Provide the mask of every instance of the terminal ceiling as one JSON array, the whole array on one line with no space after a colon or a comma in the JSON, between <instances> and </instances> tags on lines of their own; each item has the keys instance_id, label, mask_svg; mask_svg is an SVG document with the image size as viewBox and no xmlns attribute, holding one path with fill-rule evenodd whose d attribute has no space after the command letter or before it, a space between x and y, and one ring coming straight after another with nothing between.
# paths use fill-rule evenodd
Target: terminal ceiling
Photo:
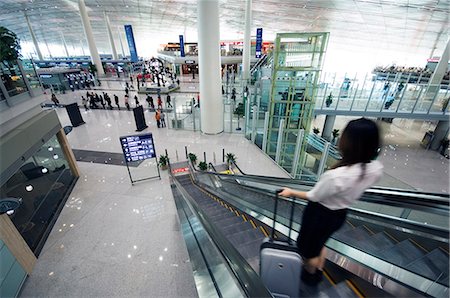
<instances>
[{"instance_id":1,"label":"terminal ceiling","mask_svg":"<svg viewBox=\"0 0 450 298\"><path fill-rule=\"evenodd\" d=\"M275 0L253 0L253 13L252 36L258 27L264 28L264 40L273 39L276 32L331 31L330 47L343 51L364 51L368 49L387 49L401 55L410 55L414 53L425 59L433 55L439 56L447 40L449 32L449 22L450 0ZM103 12L108 14L115 34L116 46L120 52L118 44L119 28L124 42L123 24L132 24L138 48L143 48L143 53L149 48L156 49L155 45L170 42L177 42L179 34L186 33L187 42L197 41L197 11L197 0L162 0L158 1L140 0L85 0L98 48L100 53L110 53ZM63 33L70 50L80 47L81 42L87 48L78 8L78 0L0 0L0 26L5 26L16 33L22 41L32 42L25 20L24 13L28 14L38 40L41 45L41 51L45 52L45 42L51 47L62 46L60 31ZM243 38L245 7L245 0L220 0L220 31L222 40L237 40Z\"/></svg>"}]
</instances>

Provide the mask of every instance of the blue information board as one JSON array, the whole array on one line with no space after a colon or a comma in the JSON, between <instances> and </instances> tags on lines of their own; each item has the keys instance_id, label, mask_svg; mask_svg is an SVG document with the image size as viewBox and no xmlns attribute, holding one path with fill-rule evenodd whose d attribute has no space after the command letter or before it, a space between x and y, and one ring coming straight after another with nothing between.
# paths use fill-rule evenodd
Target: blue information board
<instances>
[{"instance_id":1,"label":"blue information board","mask_svg":"<svg viewBox=\"0 0 450 298\"><path fill-rule=\"evenodd\" d=\"M184 41L184 39L183 35L179 35L180 45L180 55L181 57L185 57Z\"/></svg>"},{"instance_id":2,"label":"blue information board","mask_svg":"<svg viewBox=\"0 0 450 298\"><path fill-rule=\"evenodd\" d=\"M260 58L262 53L262 35L263 29L261 28L257 28L256 39L256 47L255 56L256 58Z\"/></svg>"},{"instance_id":3,"label":"blue information board","mask_svg":"<svg viewBox=\"0 0 450 298\"><path fill-rule=\"evenodd\" d=\"M137 53L136 46L133 33L132 26L130 25L124 25L125 29L126 36L130 52L131 60L132 62L136 62L138 61L138 57Z\"/></svg>"},{"instance_id":4,"label":"blue information board","mask_svg":"<svg viewBox=\"0 0 450 298\"><path fill-rule=\"evenodd\" d=\"M156 157L156 153L151 132L146 134L137 135L129 136L121 136L120 141L124 156L127 162L138 161L154 158Z\"/></svg>"}]
</instances>

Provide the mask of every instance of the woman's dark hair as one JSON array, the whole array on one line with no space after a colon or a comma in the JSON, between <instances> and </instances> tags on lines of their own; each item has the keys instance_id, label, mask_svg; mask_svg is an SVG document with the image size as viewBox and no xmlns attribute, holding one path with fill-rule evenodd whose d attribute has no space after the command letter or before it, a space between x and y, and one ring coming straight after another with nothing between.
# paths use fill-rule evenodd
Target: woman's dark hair
<instances>
[{"instance_id":1,"label":"woman's dark hair","mask_svg":"<svg viewBox=\"0 0 450 298\"><path fill-rule=\"evenodd\" d=\"M359 119L353 120L348 123L343 132L339 142L339 149L342 155L342 159L333 168L352 165L358 163L362 163L363 167L362 177L364 176L365 164L370 162L377 157L381 145L379 129L376 123L366 118L361 118Z\"/></svg>"}]
</instances>

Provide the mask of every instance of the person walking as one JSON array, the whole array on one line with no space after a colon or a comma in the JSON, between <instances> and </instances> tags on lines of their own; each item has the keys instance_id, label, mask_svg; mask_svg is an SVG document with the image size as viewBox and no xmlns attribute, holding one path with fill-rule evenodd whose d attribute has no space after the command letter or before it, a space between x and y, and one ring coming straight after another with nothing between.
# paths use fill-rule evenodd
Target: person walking
<instances>
[{"instance_id":1,"label":"person walking","mask_svg":"<svg viewBox=\"0 0 450 298\"><path fill-rule=\"evenodd\" d=\"M53 92L51 95L51 100L55 105L59 106L60 104L60 103L55 94Z\"/></svg>"},{"instance_id":2,"label":"person walking","mask_svg":"<svg viewBox=\"0 0 450 298\"><path fill-rule=\"evenodd\" d=\"M105 108L106 110L106 103L102 95L100 95L99 98L100 98L100 102L104 110Z\"/></svg>"},{"instance_id":3,"label":"person walking","mask_svg":"<svg viewBox=\"0 0 450 298\"><path fill-rule=\"evenodd\" d=\"M165 117L165 113L161 110L160 111L160 119L161 127L166 127Z\"/></svg>"},{"instance_id":4,"label":"person walking","mask_svg":"<svg viewBox=\"0 0 450 298\"><path fill-rule=\"evenodd\" d=\"M114 93L114 98L116 106L117 106L118 110L120 110L119 101L119 97L115 94Z\"/></svg>"},{"instance_id":5,"label":"person walking","mask_svg":"<svg viewBox=\"0 0 450 298\"><path fill-rule=\"evenodd\" d=\"M383 89L382 98L383 100L387 98L389 91L390 87L390 83L389 82L385 82L384 87L383 85Z\"/></svg>"},{"instance_id":6,"label":"person walking","mask_svg":"<svg viewBox=\"0 0 450 298\"><path fill-rule=\"evenodd\" d=\"M129 98L128 94L125 94L124 99L125 105L128 111L130 111Z\"/></svg>"},{"instance_id":7,"label":"person walking","mask_svg":"<svg viewBox=\"0 0 450 298\"><path fill-rule=\"evenodd\" d=\"M82 97L82 102L81 100L83 107L84 105L85 111L87 111L90 109L87 107L87 100L83 95Z\"/></svg>"},{"instance_id":8,"label":"person walking","mask_svg":"<svg viewBox=\"0 0 450 298\"><path fill-rule=\"evenodd\" d=\"M169 94L167 94L166 101L166 107L168 107L172 108L171 102L171 98Z\"/></svg>"},{"instance_id":9,"label":"person walking","mask_svg":"<svg viewBox=\"0 0 450 298\"><path fill-rule=\"evenodd\" d=\"M157 127L160 128L161 124L160 119L161 121L161 110L159 109L157 109L155 113L155 119L157 123Z\"/></svg>"},{"instance_id":10,"label":"person walking","mask_svg":"<svg viewBox=\"0 0 450 298\"><path fill-rule=\"evenodd\" d=\"M134 97L136 107L138 107L140 104L138 98L138 97L136 94Z\"/></svg>"},{"instance_id":11,"label":"person walking","mask_svg":"<svg viewBox=\"0 0 450 298\"><path fill-rule=\"evenodd\" d=\"M308 203L303 213L301 226L297 242L298 249L304 260L301 277L302 281L308 286L317 286L323 278L323 269L325 262L326 250L324 246L326 242L345 222L348 208L359 199L365 190L375 184L381 177L383 173L383 165L376 159L380 151L381 140L379 130L375 122L364 118L349 121L343 132L338 146L342 156L341 160L329 170L322 175L311 191L306 192L285 188L279 194L286 197L295 197L307 200Z\"/></svg>"},{"instance_id":12,"label":"person walking","mask_svg":"<svg viewBox=\"0 0 450 298\"><path fill-rule=\"evenodd\" d=\"M158 107L158 109L162 109L162 100L160 95L158 95L157 103Z\"/></svg>"}]
</instances>

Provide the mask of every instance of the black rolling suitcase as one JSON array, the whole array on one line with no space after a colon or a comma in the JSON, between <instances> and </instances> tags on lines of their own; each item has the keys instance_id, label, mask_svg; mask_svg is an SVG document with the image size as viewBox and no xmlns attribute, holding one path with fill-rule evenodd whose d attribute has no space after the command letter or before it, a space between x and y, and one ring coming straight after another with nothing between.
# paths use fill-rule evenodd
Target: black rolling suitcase
<instances>
[{"instance_id":1,"label":"black rolling suitcase","mask_svg":"<svg viewBox=\"0 0 450 298\"><path fill-rule=\"evenodd\" d=\"M295 200L292 200L290 216L288 241L279 241L274 240L274 235L278 204L278 190L276 194L274 212L274 222L270 238L264 239L260 249L260 276L266 286L274 297L284 298L291 297L299 297L300 293L300 282L302 266L303 263L297 247L292 242L290 238L294 213Z\"/></svg>"}]
</instances>

